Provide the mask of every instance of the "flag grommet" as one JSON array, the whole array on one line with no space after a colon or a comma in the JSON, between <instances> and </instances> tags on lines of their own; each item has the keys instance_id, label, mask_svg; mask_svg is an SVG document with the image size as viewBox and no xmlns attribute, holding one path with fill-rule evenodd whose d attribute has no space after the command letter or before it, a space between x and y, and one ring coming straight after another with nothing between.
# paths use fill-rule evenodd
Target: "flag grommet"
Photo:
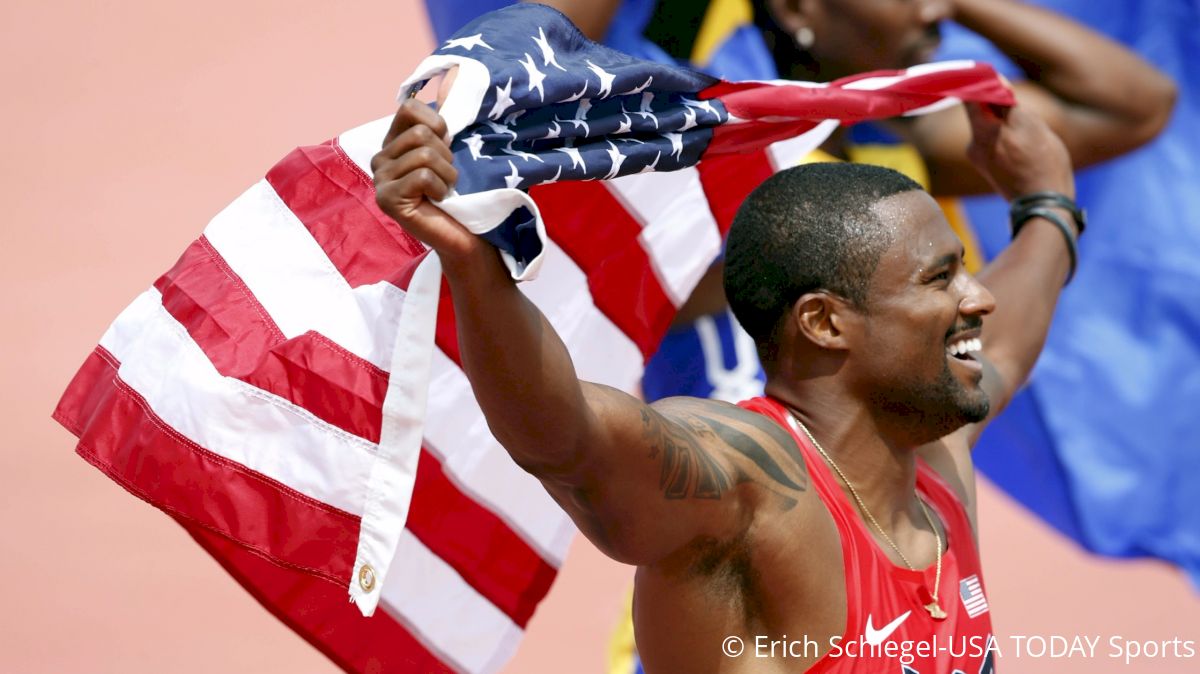
<instances>
[{"instance_id":1,"label":"flag grommet","mask_svg":"<svg viewBox=\"0 0 1200 674\"><path fill-rule=\"evenodd\" d=\"M363 564L360 568L358 576L358 581L361 588L364 592L370 592L374 589L376 582L375 572L372 566L368 564Z\"/></svg>"}]
</instances>

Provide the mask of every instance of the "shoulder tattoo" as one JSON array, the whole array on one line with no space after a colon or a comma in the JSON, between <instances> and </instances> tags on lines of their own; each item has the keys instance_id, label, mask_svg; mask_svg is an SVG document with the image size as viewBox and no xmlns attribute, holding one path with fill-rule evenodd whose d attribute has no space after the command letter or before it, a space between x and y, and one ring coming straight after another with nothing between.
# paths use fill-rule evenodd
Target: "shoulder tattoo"
<instances>
[{"instance_id":1,"label":"shoulder tattoo","mask_svg":"<svg viewBox=\"0 0 1200 674\"><path fill-rule=\"evenodd\" d=\"M650 458L661 460L659 486L667 499L697 498L718 499L733 485L749 480L760 481L773 488L782 487L790 491L804 491L807 487L807 478L793 440L785 431L769 420L758 415L737 418L706 408L702 415L688 415L674 422L668 421L660 414L647 408L642 410L643 435L650 447ZM713 438L747 459L758 469L758 475L749 475L739 469L734 476L701 442L705 438ZM794 477L789 475L757 439L737 426L748 425L760 431L796 458L800 473Z\"/></svg>"}]
</instances>

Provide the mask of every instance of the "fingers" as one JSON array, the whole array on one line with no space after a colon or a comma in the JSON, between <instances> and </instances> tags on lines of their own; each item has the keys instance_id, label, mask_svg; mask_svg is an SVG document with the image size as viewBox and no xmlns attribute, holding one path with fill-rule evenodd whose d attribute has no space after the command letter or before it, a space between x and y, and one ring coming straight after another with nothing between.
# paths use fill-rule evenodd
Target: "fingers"
<instances>
[{"instance_id":1,"label":"fingers","mask_svg":"<svg viewBox=\"0 0 1200 674\"><path fill-rule=\"evenodd\" d=\"M447 126L441 116L428 105L415 99L410 98L402 102L385 137L383 144L385 148L395 139L413 126L422 125L429 127L439 138L444 138L447 132Z\"/></svg>"},{"instance_id":2,"label":"fingers","mask_svg":"<svg viewBox=\"0 0 1200 674\"><path fill-rule=\"evenodd\" d=\"M457 171L453 165L453 155L446 144L427 126L421 125L409 128L374 157L371 164L376 183L389 181L421 167L433 169L448 185L453 186L457 179Z\"/></svg>"},{"instance_id":3,"label":"fingers","mask_svg":"<svg viewBox=\"0 0 1200 674\"><path fill-rule=\"evenodd\" d=\"M453 166L438 156L430 158L427 147L413 151L384 166L376 176L377 190L394 183L404 183L408 181L420 188L422 193L432 200L442 200L450 191L456 182L457 172Z\"/></svg>"},{"instance_id":4,"label":"fingers","mask_svg":"<svg viewBox=\"0 0 1200 674\"><path fill-rule=\"evenodd\" d=\"M457 181L457 171L453 165L453 155L442 135L445 131L445 123L430 107L415 100L410 100L402 104L393 121L391 136L381 151L374 156L371 163L376 189L377 203L396 219L411 215L423 200L440 201L448 195Z\"/></svg>"},{"instance_id":5,"label":"fingers","mask_svg":"<svg viewBox=\"0 0 1200 674\"><path fill-rule=\"evenodd\" d=\"M443 178L431 169L422 167L404 175L398 179L376 184L376 201L384 211L394 215L393 211L402 212L414 207L423 199L439 201L445 198L450 192L450 187Z\"/></svg>"}]
</instances>

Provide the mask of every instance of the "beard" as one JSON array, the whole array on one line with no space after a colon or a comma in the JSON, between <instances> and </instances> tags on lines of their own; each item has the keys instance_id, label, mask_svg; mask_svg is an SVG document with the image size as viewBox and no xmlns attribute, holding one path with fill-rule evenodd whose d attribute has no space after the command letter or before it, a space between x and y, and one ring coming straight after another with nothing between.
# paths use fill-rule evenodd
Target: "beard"
<instances>
[{"instance_id":1,"label":"beard","mask_svg":"<svg viewBox=\"0 0 1200 674\"><path fill-rule=\"evenodd\" d=\"M949 361L945 360L940 374L932 381L900 383L873 397L875 404L889 415L903 421L903 425L909 428L915 443L921 444L938 439L970 423L980 422L987 418L990 408L990 401L986 393L977 385L970 387L965 386L951 373Z\"/></svg>"}]
</instances>

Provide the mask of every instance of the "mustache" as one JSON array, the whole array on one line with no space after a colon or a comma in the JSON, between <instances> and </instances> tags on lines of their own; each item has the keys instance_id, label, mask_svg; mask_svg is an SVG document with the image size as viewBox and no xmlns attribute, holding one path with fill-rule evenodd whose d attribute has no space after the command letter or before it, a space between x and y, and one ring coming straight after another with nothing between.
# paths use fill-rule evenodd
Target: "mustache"
<instances>
[{"instance_id":1,"label":"mustache","mask_svg":"<svg viewBox=\"0 0 1200 674\"><path fill-rule=\"evenodd\" d=\"M982 328L983 320L982 316L971 316L952 327L947 333L946 340L949 341L956 335L968 331Z\"/></svg>"}]
</instances>

